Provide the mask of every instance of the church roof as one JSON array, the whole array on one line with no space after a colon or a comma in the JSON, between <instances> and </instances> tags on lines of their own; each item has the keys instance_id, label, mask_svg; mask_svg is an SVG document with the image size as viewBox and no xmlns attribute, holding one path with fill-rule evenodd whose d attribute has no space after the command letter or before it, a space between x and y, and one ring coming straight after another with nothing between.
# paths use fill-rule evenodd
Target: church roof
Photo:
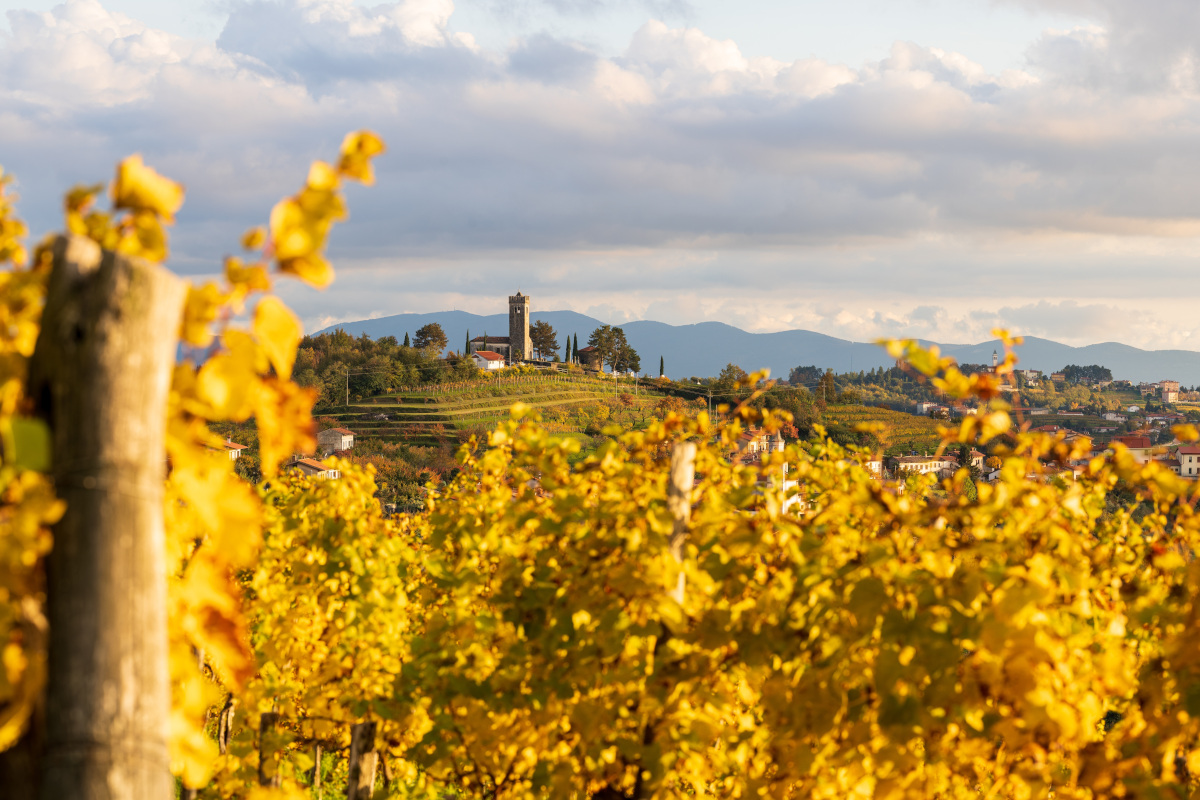
<instances>
[{"instance_id":1,"label":"church roof","mask_svg":"<svg viewBox=\"0 0 1200 800\"><path fill-rule=\"evenodd\" d=\"M486 338L487 343L504 343L506 344L510 342L510 337L506 336L494 336L488 335ZM485 336L477 336L470 341L475 342L484 342Z\"/></svg>"}]
</instances>

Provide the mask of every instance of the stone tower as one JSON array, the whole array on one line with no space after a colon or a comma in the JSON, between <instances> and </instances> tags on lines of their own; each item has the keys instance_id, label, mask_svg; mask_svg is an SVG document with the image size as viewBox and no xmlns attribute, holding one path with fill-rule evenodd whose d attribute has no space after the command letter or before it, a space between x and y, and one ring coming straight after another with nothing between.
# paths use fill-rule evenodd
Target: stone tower
<instances>
[{"instance_id":1,"label":"stone tower","mask_svg":"<svg viewBox=\"0 0 1200 800\"><path fill-rule=\"evenodd\" d=\"M517 295L509 297L509 340L510 344L509 359L510 363L516 363L532 357L532 349L529 330L529 297L523 295L518 291Z\"/></svg>"}]
</instances>

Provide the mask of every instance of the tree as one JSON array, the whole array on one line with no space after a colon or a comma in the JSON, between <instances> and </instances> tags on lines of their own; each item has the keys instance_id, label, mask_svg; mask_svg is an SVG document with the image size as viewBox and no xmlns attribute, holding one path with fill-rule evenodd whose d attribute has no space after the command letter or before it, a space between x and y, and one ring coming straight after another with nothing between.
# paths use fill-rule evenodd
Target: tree
<instances>
[{"instance_id":1,"label":"tree","mask_svg":"<svg viewBox=\"0 0 1200 800\"><path fill-rule=\"evenodd\" d=\"M612 363L615 372L638 374L641 368L639 355L628 342L622 328L613 328Z\"/></svg>"},{"instance_id":2,"label":"tree","mask_svg":"<svg viewBox=\"0 0 1200 800\"><path fill-rule=\"evenodd\" d=\"M747 372L737 365L729 362L721 371L712 385L713 395L719 397L721 403L733 398L725 396L732 394L737 383L747 378Z\"/></svg>"},{"instance_id":3,"label":"tree","mask_svg":"<svg viewBox=\"0 0 1200 800\"><path fill-rule=\"evenodd\" d=\"M469 329L467 329L465 337L464 346L462 353L463 357L469 356L470 352L470 341L471 339Z\"/></svg>"},{"instance_id":4,"label":"tree","mask_svg":"<svg viewBox=\"0 0 1200 800\"><path fill-rule=\"evenodd\" d=\"M601 370L606 366L612 366L618 342L616 335L612 326L606 324L594 330L588 340L588 345L593 348Z\"/></svg>"},{"instance_id":5,"label":"tree","mask_svg":"<svg viewBox=\"0 0 1200 800\"><path fill-rule=\"evenodd\" d=\"M403 347L407 348L411 347L409 335L406 331L403 342Z\"/></svg>"},{"instance_id":6,"label":"tree","mask_svg":"<svg viewBox=\"0 0 1200 800\"><path fill-rule=\"evenodd\" d=\"M1067 383L1074 384L1084 383L1089 384L1112 380L1112 374L1110 369L1099 365L1082 366L1074 365L1068 365L1061 370Z\"/></svg>"},{"instance_id":7,"label":"tree","mask_svg":"<svg viewBox=\"0 0 1200 800\"><path fill-rule=\"evenodd\" d=\"M557 358L558 345L556 332L546 320L539 320L532 325L530 331L530 339L534 352L544 359L548 355L553 359Z\"/></svg>"},{"instance_id":8,"label":"tree","mask_svg":"<svg viewBox=\"0 0 1200 800\"><path fill-rule=\"evenodd\" d=\"M659 377L665 376L664 357L660 355L660 362Z\"/></svg>"},{"instance_id":9,"label":"tree","mask_svg":"<svg viewBox=\"0 0 1200 800\"><path fill-rule=\"evenodd\" d=\"M438 323L430 323L417 330L414 340L414 347L430 356L439 355L449 343L446 335Z\"/></svg>"},{"instance_id":10,"label":"tree","mask_svg":"<svg viewBox=\"0 0 1200 800\"><path fill-rule=\"evenodd\" d=\"M823 403L837 402L838 394L836 379L831 369L827 369L821 376L814 393Z\"/></svg>"},{"instance_id":11,"label":"tree","mask_svg":"<svg viewBox=\"0 0 1200 800\"><path fill-rule=\"evenodd\" d=\"M578 336L577 332L574 334L573 343L572 360L578 364L579 358L579 345Z\"/></svg>"},{"instance_id":12,"label":"tree","mask_svg":"<svg viewBox=\"0 0 1200 800\"><path fill-rule=\"evenodd\" d=\"M824 372L815 366L799 366L791 369L789 375L788 382L794 386L804 386L816 383Z\"/></svg>"}]
</instances>

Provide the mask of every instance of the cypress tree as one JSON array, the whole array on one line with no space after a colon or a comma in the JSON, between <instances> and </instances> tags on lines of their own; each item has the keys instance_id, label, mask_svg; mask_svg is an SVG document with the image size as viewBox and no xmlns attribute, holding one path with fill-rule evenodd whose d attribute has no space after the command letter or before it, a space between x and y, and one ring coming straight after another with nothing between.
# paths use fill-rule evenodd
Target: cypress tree
<instances>
[{"instance_id":1,"label":"cypress tree","mask_svg":"<svg viewBox=\"0 0 1200 800\"><path fill-rule=\"evenodd\" d=\"M660 377L665 374L664 365L664 357L660 355Z\"/></svg>"},{"instance_id":2,"label":"cypress tree","mask_svg":"<svg viewBox=\"0 0 1200 800\"><path fill-rule=\"evenodd\" d=\"M567 363L571 363L573 359L572 344L571 338L569 336L566 341L566 346L565 359L564 359Z\"/></svg>"},{"instance_id":3,"label":"cypress tree","mask_svg":"<svg viewBox=\"0 0 1200 800\"><path fill-rule=\"evenodd\" d=\"M466 335L463 353L464 356L468 355L470 351L470 333L468 328Z\"/></svg>"},{"instance_id":4,"label":"cypress tree","mask_svg":"<svg viewBox=\"0 0 1200 800\"><path fill-rule=\"evenodd\" d=\"M405 348L410 348L410 340L409 335L406 331L404 339L403 344Z\"/></svg>"},{"instance_id":5,"label":"cypress tree","mask_svg":"<svg viewBox=\"0 0 1200 800\"><path fill-rule=\"evenodd\" d=\"M576 332L574 335L574 351L573 356L575 361L578 362L579 344L578 339L578 335Z\"/></svg>"}]
</instances>

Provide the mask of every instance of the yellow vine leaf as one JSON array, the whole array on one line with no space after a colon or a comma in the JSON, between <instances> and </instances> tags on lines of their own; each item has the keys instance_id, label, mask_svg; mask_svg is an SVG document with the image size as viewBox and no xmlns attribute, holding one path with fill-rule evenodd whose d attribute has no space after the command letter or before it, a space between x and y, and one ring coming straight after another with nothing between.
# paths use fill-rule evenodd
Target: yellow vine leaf
<instances>
[{"instance_id":1,"label":"yellow vine leaf","mask_svg":"<svg viewBox=\"0 0 1200 800\"><path fill-rule=\"evenodd\" d=\"M370 186L374 181L374 175L370 159L384 152L386 147L380 138L368 131L360 131L346 135L343 142L337 168L340 175L357 180Z\"/></svg>"},{"instance_id":2,"label":"yellow vine leaf","mask_svg":"<svg viewBox=\"0 0 1200 800\"><path fill-rule=\"evenodd\" d=\"M297 347L303 336L303 329L299 319L276 297L267 297L260 301L255 309L254 322L254 332L277 374L285 380L290 378L297 351Z\"/></svg>"},{"instance_id":3,"label":"yellow vine leaf","mask_svg":"<svg viewBox=\"0 0 1200 800\"><path fill-rule=\"evenodd\" d=\"M175 214L183 203L184 191L181 185L161 175L153 169L145 165L140 155L135 154L123 160L118 166L117 175L111 190L114 207L120 209L129 209L135 212L147 211L157 215L167 222L172 222Z\"/></svg>"}]
</instances>

